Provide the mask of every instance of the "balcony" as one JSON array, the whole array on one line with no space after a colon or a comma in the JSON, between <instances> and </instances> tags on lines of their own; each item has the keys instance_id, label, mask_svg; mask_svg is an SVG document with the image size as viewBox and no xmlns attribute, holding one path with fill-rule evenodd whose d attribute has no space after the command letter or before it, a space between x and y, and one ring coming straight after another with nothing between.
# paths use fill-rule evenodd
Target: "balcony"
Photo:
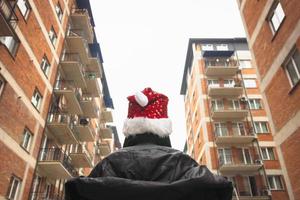
<instances>
[{"instance_id":1,"label":"balcony","mask_svg":"<svg viewBox=\"0 0 300 200\"><path fill-rule=\"evenodd\" d=\"M226 76L235 76L238 70L238 66L236 61L227 59L228 60L214 59L205 59L206 72L205 70L206 77L207 76L215 76L219 77Z\"/></svg>"},{"instance_id":2,"label":"balcony","mask_svg":"<svg viewBox=\"0 0 300 200\"><path fill-rule=\"evenodd\" d=\"M72 163L75 168L89 168L93 167L92 162L92 157L90 153L81 145L77 145L74 149L73 147L69 155Z\"/></svg>"},{"instance_id":3,"label":"balcony","mask_svg":"<svg viewBox=\"0 0 300 200\"><path fill-rule=\"evenodd\" d=\"M90 52L88 45L88 44L85 38L85 34L84 30L80 29L69 29L67 35L66 39L67 43L67 52L70 53L78 53L82 62L82 64L87 64L90 62L89 58L91 57Z\"/></svg>"},{"instance_id":4,"label":"balcony","mask_svg":"<svg viewBox=\"0 0 300 200\"><path fill-rule=\"evenodd\" d=\"M222 86L216 85L210 85L208 88L208 95L211 96L215 97L216 96L239 96L243 94L243 87L241 85L237 84L235 85L226 85Z\"/></svg>"},{"instance_id":5,"label":"balcony","mask_svg":"<svg viewBox=\"0 0 300 200\"><path fill-rule=\"evenodd\" d=\"M93 72L97 78L101 78L102 76L102 72L101 65L102 65L97 57L90 57L90 61L88 65L85 67L87 67L87 71Z\"/></svg>"},{"instance_id":6,"label":"balcony","mask_svg":"<svg viewBox=\"0 0 300 200\"><path fill-rule=\"evenodd\" d=\"M67 114L63 113L50 113L48 116L47 128L50 130L52 136L56 139L58 143L63 144L74 144L78 143L77 139L78 137L74 131L74 124L71 119L71 116Z\"/></svg>"},{"instance_id":7,"label":"balcony","mask_svg":"<svg viewBox=\"0 0 300 200\"><path fill-rule=\"evenodd\" d=\"M268 200L272 199L270 197L265 195L266 196L240 196L237 198L236 196L231 199L233 200Z\"/></svg>"},{"instance_id":8,"label":"balcony","mask_svg":"<svg viewBox=\"0 0 300 200\"><path fill-rule=\"evenodd\" d=\"M85 88L86 86L85 77L85 71L81 61L80 56L78 53L65 53L62 58L62 60L60 63L62 69L64 73L66 81L67 80L73 80L74 82L74 86L77 88Z\"/></svg>"},{"instance_id":9,"label":"balcony","mask_svg":"<svg viewBox=\"0 0 300 200\"><path fill-rule=\"evenodd\" d=\"M0 38L5 37L15 37L14 28L16 27L18 19L14 11L17 1L1 0L0 3L0 28L1 26L0 33Z\"/></svg>"},{"instance_id":10,"label":"balcony","mask_svg":"<svg viewBox=\"0 0 300 200\"><path fill-rule=\"evenodd\" d=\"M86 39L88 43L93 43L94 36L93 32L93 28L90 22L90 17L87 9L73 9L71 14L72 28L76 29L80 29L84 30L85 39Z\"/></svg>"},{"instance_id":11,"label":"balcony","mask_svg":"<svg viewBox=\"0 0 300 200\"><path fill-rule=\"evenodd\" d=\"M65 111L71 114L83 114L80 103L81 95L81 89L75 88L73 85L74 81L68 81L60 80L62 81L57 81L54 88L54 91L56 95L63 95L66 99L66 101L63 106Z\"/></svg>"},{"instance_id":12,"label":"balcony","mask_svg":"<svg viewBox=\"0 0 300 200\"><path fill-rule=\"evenodd\" d=\"M100 121L102 123L104 123L113 122L112 113L111 111L103 110L102 112L101 110Z\"/></svg>"},{"instance_id":13,"label":"balcony","mask_svg":"<svg viewBox=\"0 0 300 200\"><path fill-rule=\"evenodd\" d=\"M100 81L99 77L98 79L95 73L93 72L87 72L85 77L86 79L86 83L87 85L85 94L86 93L91 94L91 95L99 97L101 95L101 91L99 86L100 82Z\"/></svg>"},{"instance_id":14,"label":"balcony","mask_svg":"<svg viewBox=\"0 0 300 200\"><path fill-rule=\"evenodd\" d=\"M109 144L107 142L103 142L99 144L98 143L98 148L100 152L100 156L103 157L104 157L111 153L111 150Z\"/></svg>"},{"instance_id":15,"label":"balcony","mask_svg":"<svg viewBox=\"0 0 300 200\"><path fill-rule=\"evenodd\" d=\"M259 160L251 161L253 160L249 159L247 160L246 158L243 160L239 158L233 157L229 155L228 154L224 160L222 156L221 158L220 156L219 161L220 166L219 169L222 174L229 174L248 173L256 173L263 165L261 161Z\"/></svg>"},{"instance_id":16,"label":"balcony","mask_svg":"<svg viewBox=\"0 0 300 200\"><path fill-rule=\"evenodd\" d=\"M216 109L212 109L211 116L214 120L241 120L248 116L248 110L239 108L233 109L234 108L229 108L225 109L223 108L220 108Z\"/></svg>"},{"instance_id":17,"label":"balcony","mask_svg":"<svg viewBox=\"0 0 300 200\"><path fill-rule=\"evenodd\" d=\"M43 148L39 150L41 151L40 152L38 164L38 174L43 177L46 177L50 179L67 179L78 176L78 173L74 168L71 163L71 160L69 156L64 153L61 149L57 148Z\"/></svg>"},{"instance_id":18,"label":"balcony","mask_svg":"<svg viewBox=\"0 0 300 200\"><path fill-rule=\"evenodd\" d=\"M54 194L50 192L31 192L30 195L30 200L65 200L65 199L64 195L60 194L58 194L54 193Z\"/></svg>"},{"instance_id":19,"label":"balcony","mask_svg":"<svg viewBox=\"0 0 300 200\"><path fill-rule=\"evenodd\" d=\"M87 96L83 96L81 100L81 106L83 111L83 115L90 118L97 118L99 117L99 113L100 113L99 109L97 105L94 97Z\"/></svg>"},{"instance_id":20,"label":"balcony","mask_svg":"<svg viewBox=\"0 0 300 200\"><path fill-rule=\"evenodd\" d=\"M227 129L223 129L215 132L216 141L215 141L217 145L235 145L242 144L246 145L251 143L255 138L255 135L253 134L249 134L248 132L237 130L239 129L233 129L233 130L229 132Z\"/></svg>"},{"instance_id":21,"label":"balcony","mask_svg":"<svg viewBox=\"0 0 300 200\"><path fill-rule=\"evenodd\" d=\"M95 133L94 129L91 124L88 118L82 118L78 121L80 122L75 122L74 129L74 131L76 134L79 142L93 142L95 139Z\"/></svg>"},{"instance_id":22,"label":"balcony","mask_svg":"<svg viewBox=\"0 0 300 200\"><path fill-rule=\"evenodd\" d=\"M112 129L108 127L103 127L105 128L100 128L100 135L99 133L101 140L109 139L112 139Z\"/></svg>"}]
</instances>

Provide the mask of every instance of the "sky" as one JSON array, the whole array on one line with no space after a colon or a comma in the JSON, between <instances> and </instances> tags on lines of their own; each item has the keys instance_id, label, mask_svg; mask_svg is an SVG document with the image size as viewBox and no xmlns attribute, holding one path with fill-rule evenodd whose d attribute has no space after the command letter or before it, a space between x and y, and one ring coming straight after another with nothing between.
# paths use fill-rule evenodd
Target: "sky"
<instances>
[{"instance_id":1,"label":"sky","mask_svg":"<svg viewBox=\"0 0 300 200\"><path fill-rule=\"evenodd\" d=\"M142 91L146 87L150 87L155 91L169 96L168 114L173 124L173 132L170 136L172 145L175 149L183 150L186 138L186 130L184 108L184 97L180 95L180 91L189 38L214 38L219 37L224 38L241 37L245 37L245 34L238 8L236 0L90 0L95 24L95 29L98 41L100 44L104 62L103 64L111 96L113 100L115 109L113 111L114 124L117 128L121 143L123 143L124 137L122 131L123 123L127 116L128 104L126 97L134 94L138 91Z\"/></svg>"}]
</instances>

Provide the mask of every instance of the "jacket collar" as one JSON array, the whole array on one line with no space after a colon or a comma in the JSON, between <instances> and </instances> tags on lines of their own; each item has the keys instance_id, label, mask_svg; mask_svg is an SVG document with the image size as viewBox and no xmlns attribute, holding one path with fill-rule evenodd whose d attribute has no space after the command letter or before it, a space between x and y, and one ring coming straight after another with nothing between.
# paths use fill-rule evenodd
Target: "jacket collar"
<instances>
[{"instance_id":1,"label":"jacket collar","mask_svg":"<svg viewBox=\"0 0 300 200\"><path fill-rule=\"evenodd\" d=\"M163 137L158 136L157 134L149 133L143 133L141 134L131 135L125 138L124 142L123 147L136 146L136 145L149 144L153 144L163 146L171 147L171 144L169 136Z\"/></svg>"}]
</instances>

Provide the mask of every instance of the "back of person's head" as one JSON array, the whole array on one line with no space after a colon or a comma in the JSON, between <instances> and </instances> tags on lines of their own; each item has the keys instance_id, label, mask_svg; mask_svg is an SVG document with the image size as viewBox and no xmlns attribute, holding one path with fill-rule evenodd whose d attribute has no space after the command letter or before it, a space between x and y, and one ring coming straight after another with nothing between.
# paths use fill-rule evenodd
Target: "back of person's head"
<instances>
[{"instance_id":1,"label":"back of person's head","mask_svg":"<svg viewBox=\"0 0 300 200\"><path fill-rule=\"evenodd\" d=\"M138 92L134 95L127 97L129 103L127 119L125 120L123 128L123 132L125 136L124 147L144 143L152 143L164 146L171 146L169 136L172 132L172 123L168 116L167 105L168 107L168 97L165 95L154 91L150 88L146 88L142 91Z\"/></svg>"}]
</instances>

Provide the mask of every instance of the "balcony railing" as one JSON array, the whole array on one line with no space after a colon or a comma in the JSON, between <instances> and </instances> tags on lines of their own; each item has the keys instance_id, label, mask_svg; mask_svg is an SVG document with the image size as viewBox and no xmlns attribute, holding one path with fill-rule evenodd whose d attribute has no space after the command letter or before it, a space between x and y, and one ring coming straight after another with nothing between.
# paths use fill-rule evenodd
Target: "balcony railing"
<instances>
[{"instance_id":1,"label":"balcony railing","mask_svg":"<svg viewBox=\"0 0 300 200\"><path fill-rule=\"evenodd\" d=\"M205 66L208 67L233 67L237 66L237 61L229 59L229 60L212 59L211 59L205 59Z\"/></svg>"},{"instance_id":2,"label":"balcony railing","mask_svg":"<svg viewBox=\"0 0 300 200\"><path fill-rule=\"evenodd\" d=\"M64 195L60 194L54 194L43 192L34 192L30 193L30 198L28 199L33 200L64 200Z\"/></svg>"},{"instance_id":3,"label":"balcony railing","mask_svg":"<svg viewBox=\"0 0 300 200\"><path fill-rule=\"evenodd\" d=\"M80 102L80 101L82 97L82 93L80 88L76 88L74 85L74 81L64 80L60 80L56 82L54 89L57 90L69 90L74 92L76 97L79 102Z\"/></svg>"},{"instance_id":4,"label":"balcony railing","mask_svg":"<svg viewBox=\"0 0 300 200\"><path fill-rule=\"evenodd\" d=\"M14 1L0 0L0 11L2 16L4 17L8 24L9 24L14 28L16 27L18 19L14 11L17 1Z\"/></svg>"},{"instance_id":5,"label":"balcony railing","mask_svg":"<svg viewBox=\"0 0 300 200\"><path fill-rule=\"evenodd\" d=\"M63 152L60 148L41 148L40 151L39 162L57 162L61 163L68 172L74 177L78 176L78 171L72 166L70 157Z\"/></svg>"}]
</instances>

